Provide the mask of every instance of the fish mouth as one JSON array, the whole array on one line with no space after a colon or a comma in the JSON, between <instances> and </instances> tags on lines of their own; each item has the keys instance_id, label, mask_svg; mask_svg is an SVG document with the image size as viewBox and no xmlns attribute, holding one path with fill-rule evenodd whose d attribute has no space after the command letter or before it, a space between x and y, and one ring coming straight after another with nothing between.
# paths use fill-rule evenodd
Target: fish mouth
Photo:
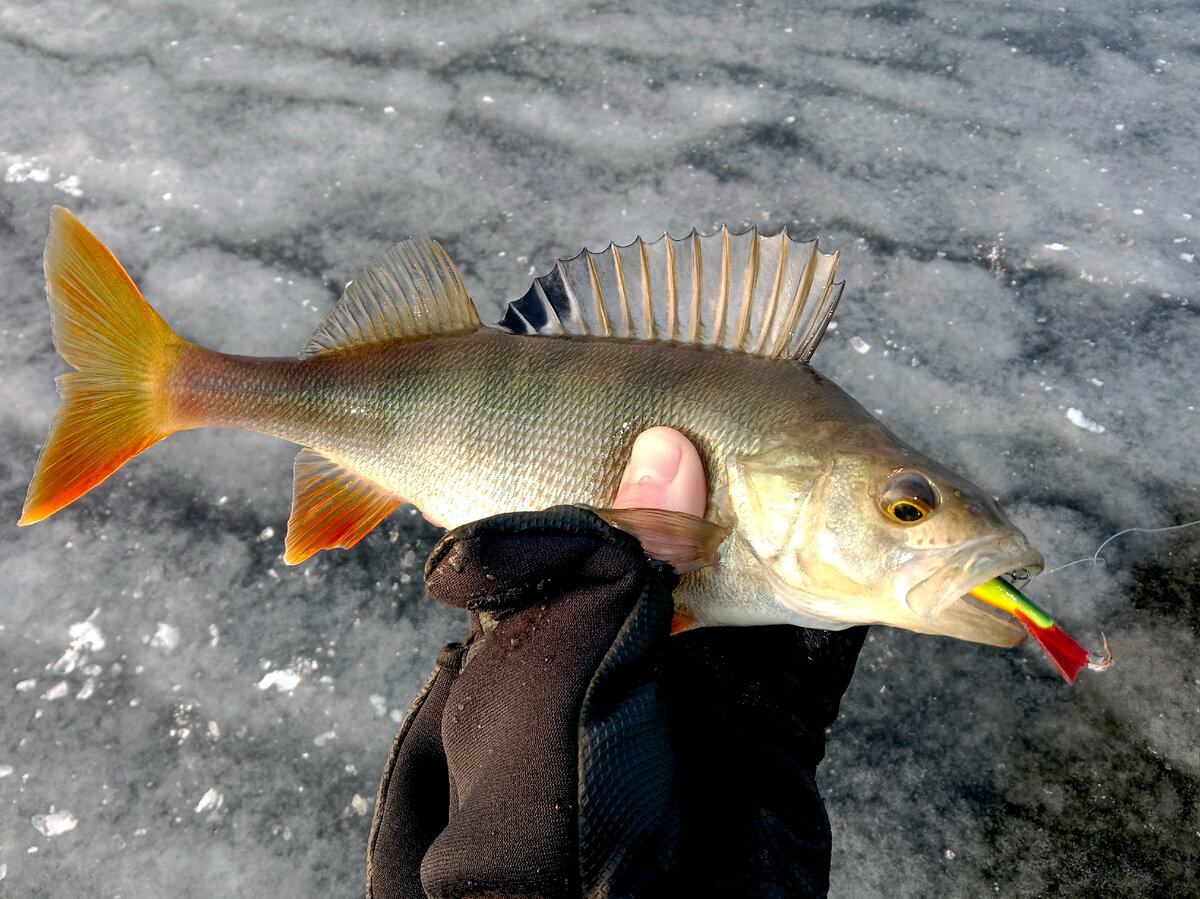
<instances>
[{"instance_id":1,"label":"fish mouth","mask_svg":"<svg viewBox=\"0 0 1200 899\"><path fill-rule=\"evenodd\" d=\"M948 556L938 559L932 572L908 591L905 601L909 608L924 619L930 621L936 620L946 608L966 595L974 588L996 577L1012 573L1036 574L1044 568L1043 556L1030 546L1026 537L1018 531L1000 535L991 535L969 541L955 550Z\"/></svg>"}]
</instances>

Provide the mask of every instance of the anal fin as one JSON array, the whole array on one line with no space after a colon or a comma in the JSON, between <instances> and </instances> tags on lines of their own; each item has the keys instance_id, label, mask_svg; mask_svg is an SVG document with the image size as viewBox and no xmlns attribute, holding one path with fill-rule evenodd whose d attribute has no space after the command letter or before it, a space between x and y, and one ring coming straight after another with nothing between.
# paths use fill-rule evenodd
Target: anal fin
<instances>
[{"instance_id":1,"label":"anal fin","mask_svg":"<svg viewBox=\"0 0 1200 899\"><path fill-rule=\"evenodd\" d=\"M287 564L297 564L322 549L337 547L348 548L357 543L403 500L339 463L311 449L305 448L297 455L294 466L293 503L287 529L284 559Z\"/></svg>"}]
</instances>

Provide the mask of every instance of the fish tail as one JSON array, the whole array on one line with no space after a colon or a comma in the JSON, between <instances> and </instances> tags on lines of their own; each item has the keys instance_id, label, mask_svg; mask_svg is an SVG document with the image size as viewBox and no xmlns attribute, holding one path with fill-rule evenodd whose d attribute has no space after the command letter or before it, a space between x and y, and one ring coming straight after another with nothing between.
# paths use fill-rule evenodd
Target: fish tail
<instances>
[{"instance_id":1,"label":"fish tail","mask_svg":"<svg viewBox=\"0 0 1200 899\"><path fill-rule=\"evenodd\" d=\"M193 346L177 335L145 301L138 289L108 248L65 208L55 206L52 211L44 263L54 343L61 358L77 370L57 378L61 402L36 466L18 525L29 525L49 516L99 484L133 456L179 428L165 381L183 351Z\"/></svg>"}]
</instances>

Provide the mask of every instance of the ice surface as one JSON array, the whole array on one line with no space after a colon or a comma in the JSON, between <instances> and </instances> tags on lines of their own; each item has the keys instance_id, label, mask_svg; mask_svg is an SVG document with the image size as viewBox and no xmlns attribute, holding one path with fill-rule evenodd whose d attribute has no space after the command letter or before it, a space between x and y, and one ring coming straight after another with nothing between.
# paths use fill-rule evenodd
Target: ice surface
<instances>
[{"instance_id":1,"label":"ice surface","mask_svg":"<svg viewBox=\"0 0 1200 899\"><path fill-rule=\"evenodd\" d=\"M385 246L413 234L435 234L456 260L486 320L561 254L694 227L781 228L840 252L847 293L814 364L909 441L989 487L1048 560L1026 592L1087 646L1108 635L1115 662L1067 688L1034 646L1005 651L876 628L845 700L820 775L835 833L833 897L1188 896L1200 879L1200 528L1123 535L1090 557L1113 533L1200 519L1200 316L1198 124L1200 13L1193 5L908 2L878 5L678 3L672 9L556 2L394 6L314 0L293 12L238 0L198 12L184 5L21 0L0 14L0 196L2 303L0 532L0 757L11 772L0 780L0 868L5 895L202 896L359 896L375 789L402 711L461 620L423 596L419 568L438 533L403 507L354 550L322 553L293 569L281 564L295 446L249 434L198 430L166 439L70 508L30 529L13 526L57 397L40 259L50 205L66 203L110 244L166 319L189 337L231 353L294 354L347 282ZM70 809L80 826L50 839L29 826L52 809Z\"/></svg>"}]
</instances>

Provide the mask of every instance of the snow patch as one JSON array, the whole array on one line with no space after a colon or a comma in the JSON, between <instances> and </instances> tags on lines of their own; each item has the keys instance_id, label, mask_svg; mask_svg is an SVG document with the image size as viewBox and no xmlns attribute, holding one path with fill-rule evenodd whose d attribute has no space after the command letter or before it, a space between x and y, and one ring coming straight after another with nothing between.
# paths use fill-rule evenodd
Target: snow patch
<instances>
[{"instance_id":1,"label":"snow patch","mask_svg":"<svg viewBox=\"0 0 1200 899\"><path fill-rule=\"evenodd\" d=\"M53 663L50 670L55 674L64 675L72 672L81 665L87 654L103 650L106 645L105 637L94 622L100 611L98 607L85 620L71 624L68 629L70 643L61 657Z\"/></svg>"},{"instance_id":2,"label":"snow patch","mask_svg":"<svg viewBox=\"0 0 1200 899\"><path fill-rule=\"evenodd\" d=\"M1072 407L1067 410L1067 416L1070 422L1078 427L1093 433L1104 433L1105 427L1088 418L1079 410Z\"/></svg>"},{"instance_id":3,"label":"snow patch","mask_svg":"<svg viewBox=\"0 0 1200 899\"><path fill-rule=\"evenodd\" d=\"M46 691L41 695L41 699L45 700L52 701L65 697L69 691L69 684L65 681L60 681L58 684Z\"/></svg>"},{"instance_id":4,"label":"snow patch","mask_svg":"<svg viewBox=\"0 0 1200 899\"><path fill-rule=\"evenodd\" d=\"M313 744L319 747L324 747L328 741L338 738L335 730L329 730L317 736L312 740Z\"/></svg>"},{"instance_id":5,"label":"snow patch","mask_svg":"<svg viewBox=\"0 0 1200 899\"><path fill-rule=\"evenodd\" d=\"M219 811L222 807L224 802L224 798L222 793L213 786L205 792L197 804L194 810L196 814L201 814Z\"/></svg>"},{"instance_id":6,"label":"snow patch","mask_svg":"<svg viewBox=\"0 0 1200 899\"><path fill-rule=\"evenodd\" d=\"M301 679L298 673L288 670L273 670L266 673L257 684L258 688L264 690L273 687L279 692L292 692L299 683Z\"/></svg>"},{"instance_id":7,"label":"snow patch","mask_svg":"<svg viewBox=\"0 0 1200 899\"><path fill-rule=\"evenodd\" d=\"M55 183L54 187L73 197L80 197L84 194L81 188L81 179L76 175L66 175Z\"/></svg>"},{"instance_id":8,"label":"snow patch","mask_svg":"<svg viewBox=\"0 0 1200 899\"><path fill-rule=\"evenodd\" d=\"M54 837L75 829L78 823L77 818L69 811L52 811L48 814L32 816L31 822L36 829L47 837Z\"/></svg>"},{"instance_id":9,"label":"snow patch","mask_svg":"<svg viewBox=\"0 0 1200 899\"><path fill-rule=\"evenodd\" d=\"M105 648L106 641L101 631L93 624L93 619L98 615L99 609L97 609L85 620L71 625L68 631L73 643L92 652L96 652Z\"/></svg>"},{"instance_id":10,"label":"snow patch","mask_svg":"<svg viewBox=\"0 0 1200 899\"><path fill-rule=\"evenodd\" d=\"M17 159L7 167L4 177L5 183L22 183L28 181L36 183L45 183L50 181L53 176L50 167L38 161L36 157L25 159L18 157L9 156L10 159ZM81 197L83 192L79 175L60 173L54 184L55 188L73 197Z\"/></svg>"},{"instance_id":11,"label":"snow patch","mask_svg":"<svg viewBox=\"0 0 1200 899\"><path fill-rule=\"evenodd\" d=\"M33 160L21 160L11 164L7 170L4 179L8 183L21 183L27 181L32 181L36 183L43 183L50 180L50 172L49 168L37 165Z\"/></svg>"},{"instance_id":12,"label":"snow patch","mask_svg":"<svg viewBox=\"0 0 1200 899\"><path fill-rule=\"evenodd\" d=\"M169 652L175 649L180 644L181 635L178 628L167 623L159 622L156 631L149 641L152 647Z\"/></svg>"}]
</instances>

